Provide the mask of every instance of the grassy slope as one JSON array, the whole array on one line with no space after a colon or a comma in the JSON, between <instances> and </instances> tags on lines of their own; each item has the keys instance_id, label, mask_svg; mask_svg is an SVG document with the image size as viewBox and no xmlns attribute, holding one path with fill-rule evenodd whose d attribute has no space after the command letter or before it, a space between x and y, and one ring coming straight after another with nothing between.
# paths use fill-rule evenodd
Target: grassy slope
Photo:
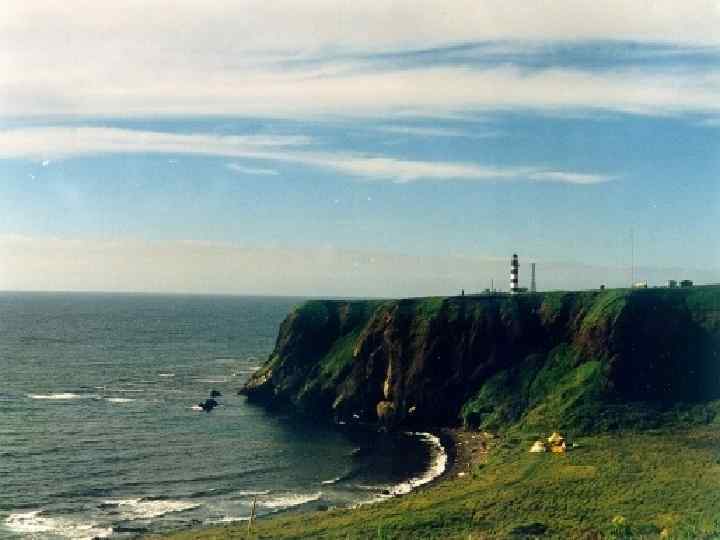
<instances>
[{"instance_id":1,"label":"grassy slope","mask_svg":"<svg viewBox=\"0 0 720 540\"><path fill-rule=\"evenodd\" d=\"M172 540L330 538L416 539L521 538L545 530L545 537L658 538L665 528L669 538L720 538L720 427L717 414L720 403L689 405L664 411L644 410L641 404L598 409L598 393L604 381L600 360L586 354L577 345L565 342L541 355L532 354L509 369L491 377L465 405L461 414L466 424L507 431L505 437L491 455L490 462L469 477L444 481L429 489L402 498L353 510L338 510L316 513L290 513L259 521L255 533L248 537L246 524L170 535ZM613 324L632 296L636 305L661 297L670 305L689 308L695 319L716 332L720 325L717 287L700 287L689 290L607 291L603 293L544 293L538 312L547 325L570 310L575 332L584 333ZM574 427L569 434L584 432L585 428L614 429L629 425L645 428L663 426L664 431L622 432L590 435L580 440L583 447L566 456L527 454L533 434L560 424ZM353 345L369 313L365 311L318 361L311 385L331 386L342 377L351 362ZM457 315L457 301L435 298L401 302L400 308L415 313L412 334L421 336L430 323L444 313L452 321ZM500 299L501 314L514 319L518 302ZM487 307L484 302L471 300L474 316L480 318ZM517 301L534 302L530 296Z\"/></svg>"},{"instance_id":2,"label":"grassy slope","mask_svg":"<svg viewBox=\"0 0 720 540\"><path fill-rule=\"evenodd\" d=\"M504 439L492 453L489 463L473 472L472 477L444 481L426 490L390 501L353 510L333 510L325 512L287 514L259 521L253 534L247 535L247 524L171 534L167 539L178 540L329 538L346 539L467 539L528 537L529 532L545 530L544 537L629 538L658 538L665 528L671 538L720 538L720 429L716 425L669 432L655 432L596 435L579 440L581 447L565 456L526 453L530 440Z\"/></svg>"}]
</instances>

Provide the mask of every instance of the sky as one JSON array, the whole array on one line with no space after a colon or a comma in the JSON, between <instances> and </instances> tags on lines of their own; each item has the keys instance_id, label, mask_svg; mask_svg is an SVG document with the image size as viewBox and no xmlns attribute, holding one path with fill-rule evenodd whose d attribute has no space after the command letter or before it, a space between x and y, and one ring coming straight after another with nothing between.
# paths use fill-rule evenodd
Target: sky
<instances>
[{"instance_id":1,"label":"sky","mask_svg":"<svg viewBox=\"0 0 720 540\"><path fill-rule=\"evenodd\" d=\"M540 290L627 286L635 278L656 286L670 279L692 279L698 283L720 283L720 5L715 1L464 1L187 1L25 0L0 7L0 290L65 290L349 296L420 296L508 288L510 256L519 253L521 286L529 286L529 263L535 262Z\"/></svg>"}]
</instances>

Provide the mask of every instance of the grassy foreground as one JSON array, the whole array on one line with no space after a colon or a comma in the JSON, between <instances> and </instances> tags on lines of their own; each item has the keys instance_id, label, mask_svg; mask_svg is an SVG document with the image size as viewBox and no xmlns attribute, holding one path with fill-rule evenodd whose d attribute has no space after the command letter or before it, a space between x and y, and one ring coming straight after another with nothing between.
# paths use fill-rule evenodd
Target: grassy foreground
<instances>
[{"instance_id":1,"label":"grassy foreground","mask_svg":"<svg viewBox=\"0 0 720 540\"><path fill-rule=\"evenodd\" d=\"M224 527L175 533L161 538L176 540L274 539L314 538L361 539L407 539L562 538L647 538L720 539L720 429L716 424L677 430L595 435L577 440L581 447L566 455L527 453L532 438L500 438L486 464L478 466L466 477L444 480L427 489L393 500L352 510L342 509L309 513L290 513L260 520L250 535L244 522Z\"/></svg>"}]
</instances>

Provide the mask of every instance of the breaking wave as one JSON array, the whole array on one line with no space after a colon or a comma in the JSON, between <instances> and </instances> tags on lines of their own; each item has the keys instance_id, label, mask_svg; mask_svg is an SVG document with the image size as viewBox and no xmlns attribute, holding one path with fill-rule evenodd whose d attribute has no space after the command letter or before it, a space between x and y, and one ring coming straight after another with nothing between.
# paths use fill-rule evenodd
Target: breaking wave
<instances>
[{"instance_id":1,"label":"breaking wave","mask_svg":"<svg viewBox=\"0 0 720 540\"><path fill-rule=\"evenodd\" d=\"M31 399L42 400L63 400L86 399L92 399L97 398L97 394L79 394L67 392L62 393L40 394L28 394L27 397Z\"/></svg>"},{"instance_id":2,"label":"breaking wave","mask_svg":"<svg viewBox=\"0 0 720 540\"><path fill-rule=\"evenodd\" d=\"M108 527L102 527L97 524L93 523L75 521L64 518L54 518L41 515L43 511L31 511L20 513L12 513L5 519L5 525L9 530L29 538L45 537L47 535L54 537L58 536L74 540L91 540L97 538L108 538L114 530Z\"/></svg>"},{"instance_id":3,"label":"breaking wave","mask_svg":"<svg viewBox=\"0 0 720 540\"><path fill-rule=\"evenodd\" d=\"M127 499L107 500L102 503L106 506L116 506L119 511L122 518L128 520L144 520L159 517L171 513L188 511L199 507L201 505L190 501L180 500L146 500L139 497L134 499Z\"/></svg>"},{"instance_id":4,"label":"breaking wave","mask_svg":"<svg viewBox=\"0 0 720 540\"><path fill-rule=\"evenodd\" d=\"M322 496L322 492L318 492L313 494L289 494L258 502L263 507L273 510L279 510L299 506L311 502L319 500Z\"/></svg>"}]
</instances>

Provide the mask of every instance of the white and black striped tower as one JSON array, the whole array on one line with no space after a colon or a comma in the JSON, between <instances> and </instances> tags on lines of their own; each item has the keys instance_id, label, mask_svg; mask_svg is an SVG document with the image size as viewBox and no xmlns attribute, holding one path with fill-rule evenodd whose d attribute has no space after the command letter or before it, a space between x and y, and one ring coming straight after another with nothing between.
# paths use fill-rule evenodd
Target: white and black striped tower
<instances>
[{"instance_id":1,"label":"white and black striped tower","mask_svg":"<svg viewBox=\"0 0 720 540\"><path fill-rule=\"evenodd\" d=\"M518 282L519 268L518 255L514 253L511 260L510 281L510 292L515 293L519 292L519 286Z\"/></svg>"}]
</instances>

